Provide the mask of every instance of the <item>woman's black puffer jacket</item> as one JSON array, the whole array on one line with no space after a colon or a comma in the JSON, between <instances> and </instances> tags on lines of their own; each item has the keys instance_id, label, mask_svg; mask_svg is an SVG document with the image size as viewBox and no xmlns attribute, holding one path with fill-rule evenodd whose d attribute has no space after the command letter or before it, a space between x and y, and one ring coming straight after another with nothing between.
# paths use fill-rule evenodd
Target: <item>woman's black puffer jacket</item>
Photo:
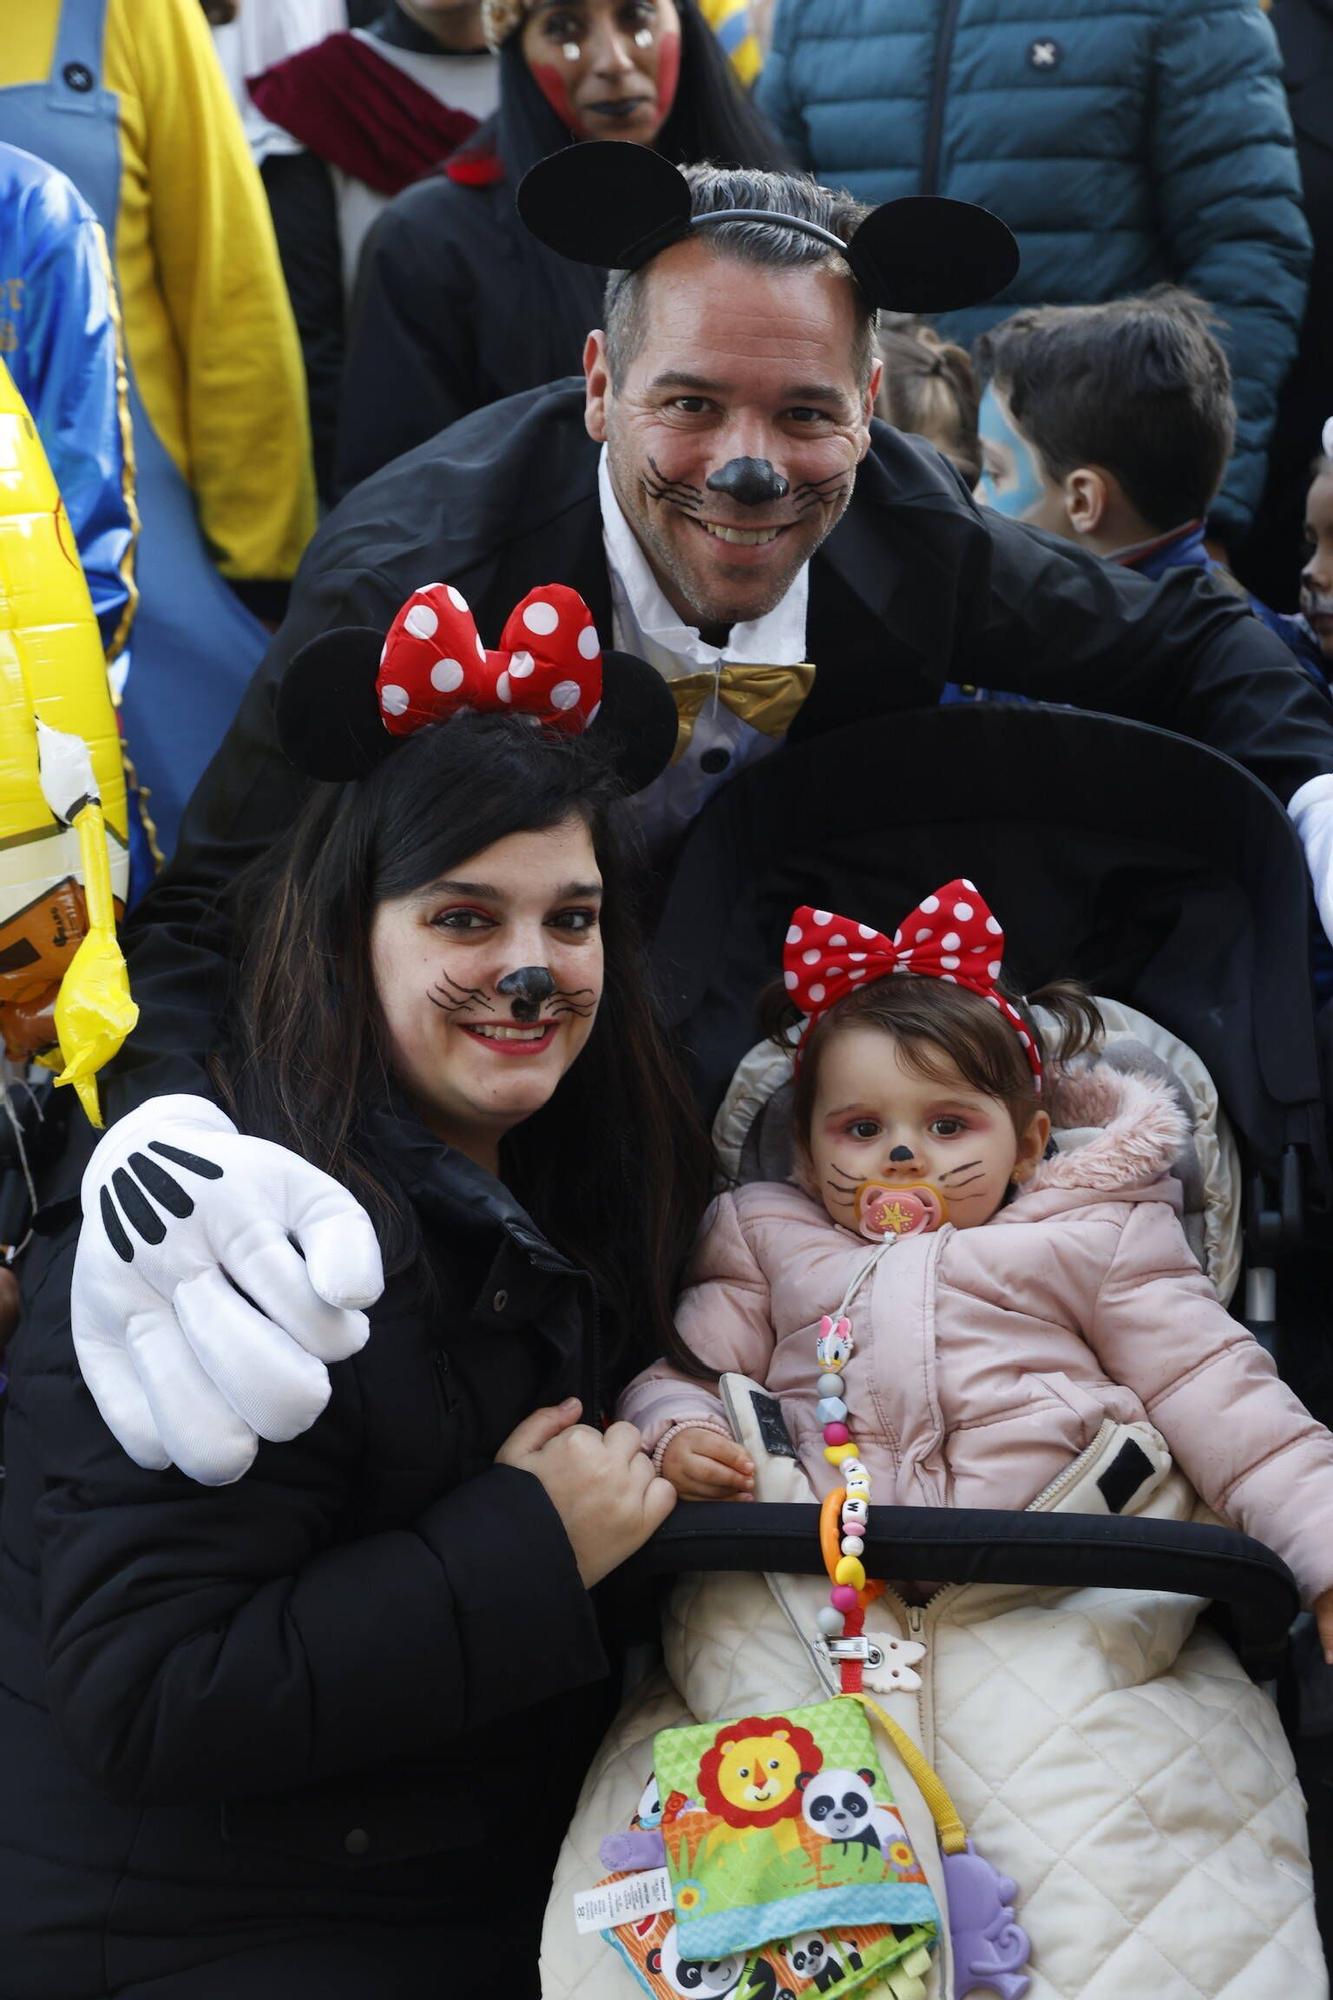
<instances>
[{"instance_id":1,"label":"woman's black puffer jacket","mask_svg":"<svg viewBox=\"0 0 1333 2000\"><path fill-rule=\"evenodd\" d=\"M554 1251L503 1186L406 1117L377 1113L376 1150L413 1202L429 1252L430 1287L416 1273L390 1282L361 1353L333 1369L330 1406L306 1435L263 1447L243 1480L218 1490L133 1465L104 1426L76 1370L67 1314L74 1235L49 1259L14 1345L0 1550L0 1985L7 2000L284 2000L446 1995L477 1988L536 2000L536 1939L554 1855L607 1712L607 1657L560 1518L532 1474L493 1464L495 1450L524 1415L575 1392L597 1409L597 1314L591 1281Z\"/></svg>"}]
</instances>

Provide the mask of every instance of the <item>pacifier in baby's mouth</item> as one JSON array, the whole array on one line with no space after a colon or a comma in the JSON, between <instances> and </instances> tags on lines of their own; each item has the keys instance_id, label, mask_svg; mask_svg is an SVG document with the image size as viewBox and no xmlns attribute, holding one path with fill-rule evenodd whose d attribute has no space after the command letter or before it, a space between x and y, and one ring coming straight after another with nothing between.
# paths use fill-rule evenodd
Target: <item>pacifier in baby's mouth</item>
<instances>
[{"instance_id":1,"label":"pacifier in baby's mouth","mask_svg":"<svg viewBox=\"0 0 1333 2000\"><path fill-rule=\"evenodd\" d=\"M947 1204L941 1192L930 1183L893 1184L871 1179L861 1182L855 1192L855 1219L858 1230L867 1239L878 1242L887 1238L935 1231L948 1219Z\"/></svg>"}]
</instances>

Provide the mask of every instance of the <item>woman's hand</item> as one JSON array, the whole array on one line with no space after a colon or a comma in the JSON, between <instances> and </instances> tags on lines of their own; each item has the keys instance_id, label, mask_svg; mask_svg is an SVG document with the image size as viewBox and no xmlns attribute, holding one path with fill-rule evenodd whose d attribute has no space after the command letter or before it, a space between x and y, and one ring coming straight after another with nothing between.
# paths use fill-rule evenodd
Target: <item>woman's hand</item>
<instances>
[{"instance_id":1,"label":"woman's hand","mask_svg":"<svg viewBox=\"0 0 1333 2000\"><path fill-rule=\"evenodd\" d=\"M692 1427L679 1431L667 1446L662 1458L662 1472L680 1498L694 1500L753 1499L754 1471L753 1461L738 1443L707 1427Z\"/></svg>"},{"instance_id":2,"label":"woman's hand","mask_svg":"<svg viewBox=\"0 0 1333 2000\"><path fill-rule=\"evenodd\" d=\"M539 1409L518 1425L496 1454L496 1462L530 1472L540 1481L561 1518L585 1586L589 1589L649 1540L675 1506L676 1493L666 1479L655 1474L634 1425L617 1421L604 1434L577 1422L582 1406L575 1397L557 1406Z\"/></svg>"},{"instance_id":3,"label":"woman's hand","mask_svg":"<svg viewBox=\"0 0 1333 2000\"><path fill-rule=\"evenodd\" d=\"M1329 1588L1313 1600L1311 1608L1316 1621L1319 1638L1326 1664L1333 1667L1333 1588Z\"/></svg>"}]
</instances>

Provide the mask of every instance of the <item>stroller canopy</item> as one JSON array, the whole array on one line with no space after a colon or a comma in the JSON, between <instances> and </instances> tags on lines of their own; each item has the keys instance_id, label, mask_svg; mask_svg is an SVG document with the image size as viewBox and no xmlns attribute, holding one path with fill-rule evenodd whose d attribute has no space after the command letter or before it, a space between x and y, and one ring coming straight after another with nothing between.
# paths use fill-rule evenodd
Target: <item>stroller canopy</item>
<instances>
[{"instance_id":1,"label":"stroller canopy","mask_svg":"<svg viewBox=\"0 0 1333 2000\"><path fill-rule=\"evenodd\" d=\"M1027 992L1062 975L1144 1010L1191 1045L1209 1067L1233 1121L1261 1165L1274 1170L1287 1145L1306 1145L1322 1160L1322 1113L1308 953L1309 896L1302 849L1286 814L1269 791L1232 760L1187 739L1142 724L1056 707L978 704L908 712L790 746L740 775L697 820L679 856L657 931L654 960L669 1023L679 1031L710 1115L756 1032L756 995L776 975L791 910L804 901L891 931L921 897L956 875L974 880L1006 927L1008 972Z\"/></svg>"}]
</instances>

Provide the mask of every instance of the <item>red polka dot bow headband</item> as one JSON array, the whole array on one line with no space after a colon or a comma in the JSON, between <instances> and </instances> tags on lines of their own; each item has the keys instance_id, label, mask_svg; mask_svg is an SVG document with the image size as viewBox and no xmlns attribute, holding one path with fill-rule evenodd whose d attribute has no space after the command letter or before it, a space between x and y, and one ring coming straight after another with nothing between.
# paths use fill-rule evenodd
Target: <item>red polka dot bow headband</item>
<instances>
[{"instance_id":1,"label":"red polka dot bow headband","mask_svg":"<svg viewBox=\"0 0 1333 2000\"><path fill-rule=\"evenodd\" d=\"M510 710L567 733L579 734L595 720L602 698L602 650L590 610L576 590L556 583L531 591L507 618L497 651L486 649L464 596L453 586L434 582L414 591L391 624L381 655L376 688L383 724L392 736L406 736L464 709L485 712Z\"/></svg>"},{"instance_id":2,"label":"red polka dot bow headband","mask_svg":"<svg viewBox=\"0 0 1333 2000\"><path fill-rule=\"evenodd\" d=\"M560 583L545 584L530 591L507 617L496 650L487 649L463 592L453 585L435 581L413 591L388 628L344 627L320 634L294 654L277 691L278 737L289 760L313 779L341 782L368 776L402 740L467 712L510 715L563 734L593 736L631 793L651 783L669 763L677 737L677 708L661 676L639 658L602 649L591 612L577 591Z\"/></svg>"},{"instance_id":3,"label":"red polka dot bow headband","mask_svg":"<svg viewBox=\"0 0 1333 2000\"><path fill-rule=\"evenodd\" d=\"M958 877L924 899L903 921L891 941L874 928L807 905L794 911L784 949L784 983L793 1000L809 1017L802 1040L821 1016L860 986L899 973L915 973L969 989L997 1008L1014 1025L1040 1091L1043 1065L1034 1038L1018 1009L998 990L1004 947L1003 929L972 882Z\"/></svg>"}]
</instances>

